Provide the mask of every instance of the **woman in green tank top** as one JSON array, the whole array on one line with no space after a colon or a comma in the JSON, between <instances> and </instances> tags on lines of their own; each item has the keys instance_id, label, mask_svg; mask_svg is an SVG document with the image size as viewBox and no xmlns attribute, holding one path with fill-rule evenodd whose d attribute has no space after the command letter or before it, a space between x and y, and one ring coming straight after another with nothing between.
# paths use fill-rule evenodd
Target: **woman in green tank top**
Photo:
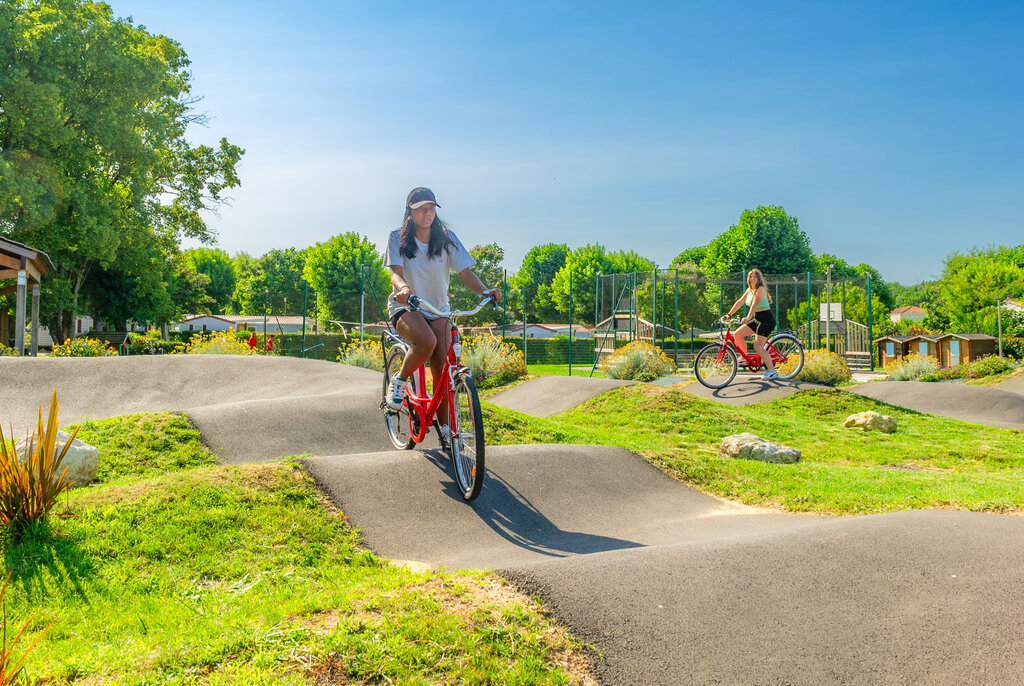
<instances>
[{"instance_id":1,"label":"woman in green tank top","mask_svg":"<svg viewBox=\"0 0 1024 686\"><path fill-rule=\"evenodd\" d=\"M754 334L755 338L754 348L759 354L767 370L761 379L768 381L778 377L767 349L767 338L774 331L776 324L775 318L770 308L770 299L761 271L753 268L747 275L747 288L739 299L734 303L729 312L722 320L727 319L746 305L747 311L734 335L738 340L743 340Z\"/></svg>"}]
</instances>

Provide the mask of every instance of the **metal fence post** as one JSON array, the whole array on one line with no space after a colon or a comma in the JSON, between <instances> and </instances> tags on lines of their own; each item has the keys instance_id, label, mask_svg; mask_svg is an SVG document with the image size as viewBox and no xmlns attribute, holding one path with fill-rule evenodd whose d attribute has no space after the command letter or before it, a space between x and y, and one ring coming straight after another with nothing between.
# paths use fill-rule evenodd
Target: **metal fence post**
<instances>
[{"instance_id":1,"label":"metal fence post","mask_svg":"<svg viewBox=\"0 0 1024 686\"><path fill-rule=\"evenodd\" d=\"M870 271L867 275L867 293L868 315L868 320L867 324L868 328L869 349L871 362L870 367L872 373L875 369L875 356L873 336L872 309L871 278Z\"/></svg>"},{"instance_id":2,"label":"metal fence post","mask_svg":"<svg viewBox=\"0 0 1024 686\"><path fill-rule=\"evenodd\" d=\"M361 268L360 300L360 344L362 345L364 337L365 302L365 284L366 268L364 264Z\"/></svg>"},{"instance_id":3,"label":"metal fence post","mask_svg":"<svg viewBox=\"0 0 1024 686\"><path fill-rule=\"evenodd\" d=\"M570 301L570 305L569 309L570 313L569 322L569 340L568 363L568 375L571 376L572 372L572 355L573 351L572 338L572 325L574 309L573 308L573 277L572 270L570 270L569 275Z\"/></svg>"},{"instance_id":4,"label":"metal fence post","mask_svg":"<svg viewBox=\"0 0 1024 686\"><path fill-rule=\"evenodd\" d=\"M807 271L807 289L808 333L808 350L813 349L811 342L812 328L811 298L811 273Z\"/></svg>"},{"instance_id":5,"label":"metal fence post","mask_svg":"<svg viewBox=\"0 0 1024 686\"><path fill-rule=\"evenodd\" d=\"M302 335L302 346L301 357L304 358L306 350L306 322L308 285L303 279L303 312Z\"/></svg>"}]
</instances>

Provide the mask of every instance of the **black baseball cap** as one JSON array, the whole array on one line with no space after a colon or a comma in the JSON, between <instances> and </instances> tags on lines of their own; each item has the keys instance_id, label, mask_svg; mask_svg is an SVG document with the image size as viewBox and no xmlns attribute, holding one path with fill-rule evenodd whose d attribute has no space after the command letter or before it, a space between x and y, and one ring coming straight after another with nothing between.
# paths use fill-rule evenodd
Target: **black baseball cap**
<instances>
[{"instance_id":1,"label":"black baseball cap","mask_svg":"<svg viewBox=\"0 0 1024 686\"><path fill-rule=\"evenodd\" d=\"M407 207L413 209L417 209L428 203L431 203L439 207L434 194L429 188L419 187L412 190L409 194L407 200Z\"/></svg>"}]
</instances>

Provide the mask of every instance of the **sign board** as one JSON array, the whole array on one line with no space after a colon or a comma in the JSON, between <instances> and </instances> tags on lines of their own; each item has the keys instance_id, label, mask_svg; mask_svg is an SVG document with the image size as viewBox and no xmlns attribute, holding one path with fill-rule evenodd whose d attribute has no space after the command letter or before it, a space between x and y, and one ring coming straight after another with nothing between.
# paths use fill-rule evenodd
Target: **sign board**
<instances>
[{"instance_id":1,"label":"sign board","mask_svg":"<svg viewBox=\"0 0 1024 686\"><path fill-rule=\"evenodd\" d=\"M27 286L27 275L25 270L19 270L17 277L17 286Z\"/></svg>"},{"instance_id":2,"label":"sign board","mask_svg":"<svg viewBox=\"0 0 1024 686\"><path fill-rule=\"evenodd\" d=\"M819 321L823 322L828 321L838 322L843 320L842 303L821 303L819 306Z\"/></svg>"}]
</instances>

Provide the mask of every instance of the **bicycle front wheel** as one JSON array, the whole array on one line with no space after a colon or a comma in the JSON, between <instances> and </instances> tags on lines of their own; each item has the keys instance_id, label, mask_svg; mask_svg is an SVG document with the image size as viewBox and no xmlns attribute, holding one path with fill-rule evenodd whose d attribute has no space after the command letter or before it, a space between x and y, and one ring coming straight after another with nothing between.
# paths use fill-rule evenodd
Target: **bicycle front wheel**
<instances>
[{"instance_id":1,"label":"bicycle front wheel","mask_svg":"<svg viewBox=\"0 0 1024 686\"><path fill-rule=\"evenodd\" d=\"M387 405L387 395L390 379L399 373L408 351L400 345L394 345L387 353L384 367L384 371L381 408L383 408L387 430L392 443L397 449L404 450L412 449L414 442L411 433L412 424L408 404L404 402L400 409L395 410Z\"/></svg>"},{"instance_id":2,"label":"bicycle front wheel","mask_svg":"<svg viewBox=\"0 0 1024 686\"><path fill-rule=\"evenodd\" d=\"M694 372L697 379L702 385L712 389L719 389L729 384L737 373L738 363L735 353L729 348L720 343L716 343L707 346L700 351L694 361Z\"/></svg>"},{"instance_id":3,"label":"bicycle front wheel","mask_svg":"<svg viewBox=\"0 0 1024 686\"><path fill-rule=\"evenodd\" d=\"M790 334L778 334L769 340L769 346L775 350L771 352L774 365L779 374L779 378L787 380L792 379L800 373L804 364L804 350L802 345L796 337Z\"/></svg>"},{"instance_id":4,"label":"bicycle front wheel","mask_svg":"<svg viewBox=\"0 0 1024 686\"><path fill-rule=\"evenodd\" d=\"M451 448L455 479L465 501L472 501L479 495L483 482L485 467L484 457L485 451L484 429L478 393L473 380L465 373L456 377L453 395Z\"/></svg>"}]
</instances>

